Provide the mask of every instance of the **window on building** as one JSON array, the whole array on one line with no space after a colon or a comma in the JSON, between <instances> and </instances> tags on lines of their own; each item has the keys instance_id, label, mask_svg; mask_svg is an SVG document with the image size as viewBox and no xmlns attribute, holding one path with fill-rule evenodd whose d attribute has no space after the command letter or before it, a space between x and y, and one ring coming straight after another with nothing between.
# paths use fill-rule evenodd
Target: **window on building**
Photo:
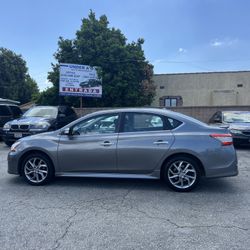
<instances>
[{"instance_id":1,"label":"window on building","mask_svg":"<svg viewBox=\"0 0 250 250\"><path fill-rule=\"evenodd\" d=\"M176 98L169 97L165 99L165 106L168 107L176 107L177 105L177 98Z\"/></svg>"},{"instance_id":2,"label":"window on building","mask_svg":"<svg viewBox=\"0 0 250 250\"><path fill-rule=\"evenodd\" d=\"M171 107L182 106L183 104L183 100L181 96L163 96L159 98L159 103L160 107Z\"/></svg>"}]
</instances>

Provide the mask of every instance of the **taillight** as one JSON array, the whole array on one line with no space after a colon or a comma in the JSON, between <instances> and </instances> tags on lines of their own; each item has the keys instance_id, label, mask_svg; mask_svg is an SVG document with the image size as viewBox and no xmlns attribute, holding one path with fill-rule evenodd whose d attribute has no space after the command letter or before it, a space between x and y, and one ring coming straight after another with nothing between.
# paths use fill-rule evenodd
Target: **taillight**
<instances>
[{"instance_id":1,"label":"taillight","mask_svg":"<svg viewBox=\"0 0 250 250\"><path fill-rule=\"evenodd\" d=\"M223 147L224 146L228 146L233 144L232 135L230 134L210 134L211 137L216 139L220 141Z\"/></svg>"}]
</instances>

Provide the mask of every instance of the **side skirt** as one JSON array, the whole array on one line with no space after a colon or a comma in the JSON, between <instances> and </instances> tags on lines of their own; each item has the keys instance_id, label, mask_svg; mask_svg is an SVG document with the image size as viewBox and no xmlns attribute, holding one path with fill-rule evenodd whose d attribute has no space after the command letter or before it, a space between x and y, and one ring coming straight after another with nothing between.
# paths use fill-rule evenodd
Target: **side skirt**
<instances>
[{"instance_id":1,"label":"side skirt","mask_svg":"<svg viewBox=\"0 0 250 250\"><path fill-rule=\"evenodd\" d=\"M56 172L56 176L61 177L86 177L103 178L121 178L138 179L159 179L158 177L149 175L141 174L133 174L115 173L96 173L86 172L71 173L73 172L68 173L62 172L58 172L57 174Z\"/></svg>"}]
</instances>

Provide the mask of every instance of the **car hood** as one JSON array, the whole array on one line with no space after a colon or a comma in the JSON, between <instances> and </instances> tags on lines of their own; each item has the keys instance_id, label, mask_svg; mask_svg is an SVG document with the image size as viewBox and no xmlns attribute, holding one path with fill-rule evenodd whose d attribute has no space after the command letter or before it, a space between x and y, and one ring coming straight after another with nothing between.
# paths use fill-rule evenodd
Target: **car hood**
<instances>
[{"instance_id":1,"label":"car hood","mask_svg":"<svg viewBox=\"0 0 250 250\"><path fill-rule=\"evenodd\" d=\"M54 118L50 118L36 117L22 117L17 119L16 119L9 122L9 124L28 124L28 125L32 124L36 124L40 122L47 122L51 124L55 119Z\"/></svg>"},{"instance_id":2,"label":"car hood","mask_svg":"<svg viewBox=\"0 0 250 250\"><path fill-rule=\"evenodd\" d=\"M242 131L246 130L250 130L250 123L230 123L232 124L227 124L229 125L229 129L244 130Z\"/></svg>"},{"instance_id":3,"label":"car hood","mask_svg":"<svg viewBox=\"0 0 250 250\"><path fill-rule=\"evenodd\" d=\"M56 131L45 132L36 134L21 138L21 139L18 140L21 141L27 141L37 139L47 140L48 139L53 139L58 138L58 134L59 134L58 130L54 130Z\"/></svg>"}]
</instances>

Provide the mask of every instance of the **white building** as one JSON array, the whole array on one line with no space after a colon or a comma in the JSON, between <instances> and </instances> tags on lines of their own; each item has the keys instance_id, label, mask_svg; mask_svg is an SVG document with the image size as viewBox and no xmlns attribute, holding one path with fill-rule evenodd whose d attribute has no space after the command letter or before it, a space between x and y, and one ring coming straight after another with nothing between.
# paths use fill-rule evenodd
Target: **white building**
<instances>
[{"instance_id":1,"label":"white building","mask_svg":"<svg viewBox=\"0 0 250 250\"><path fill-rule=\"evenodd\" d=\"M153 78L156 86L156 96L151 106L219 106L250 105L250 71L236 71L234 72L220 72L198 73L163 74L155 74Z\"/></svg>"}]
</instances>

